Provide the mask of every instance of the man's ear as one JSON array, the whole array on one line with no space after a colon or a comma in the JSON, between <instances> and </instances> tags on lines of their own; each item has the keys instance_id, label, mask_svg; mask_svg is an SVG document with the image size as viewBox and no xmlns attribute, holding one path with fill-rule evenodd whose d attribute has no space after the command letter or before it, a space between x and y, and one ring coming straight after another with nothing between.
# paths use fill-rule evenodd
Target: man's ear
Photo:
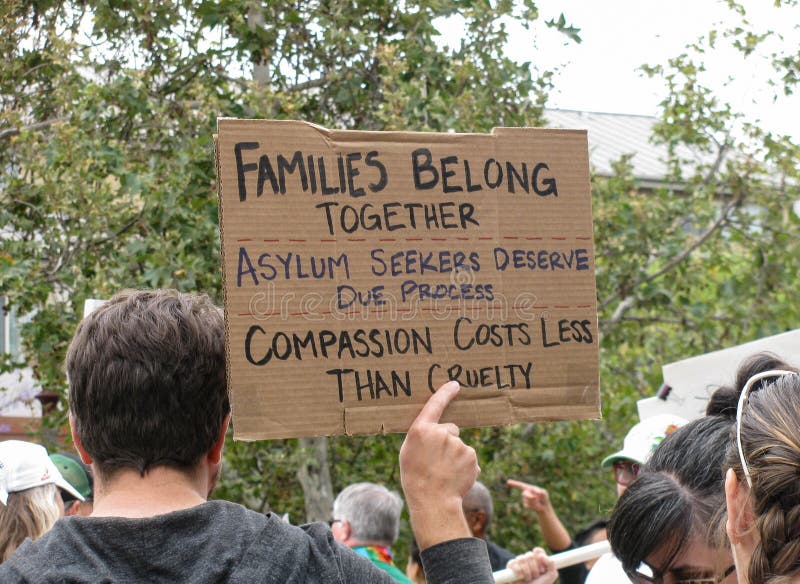
<instances>
[{"instance_id":1,"label":"man's ear","mask_svg":"<svg viewBox=\"0 0 800 584\"><path fill-rule=\"evenodd\" d=\"M229 413L224 419L217 438L208 454L208 461L213 464L219 464L221 457L227 431L231 416Z\"/></svg>"},{"instance_id":2,"label":"man's ear","mask_svg":"<svg viewBox=\"0 0 800 584\"><path fill-rule=\"evenodd\" d=\"M340 523L341 531L343 538L342 542L350 540L352 536L352 530L351 525L349 521L343 518Z\"/></svg>"},{"instance_id":3,"label":"man's ear","mask_svg":"<svg viewBox=\"0 0 800 584\"><path fill-rule=\"evenodd\" d=\"M485 511L481 510L477 510L466 514L467 522L470 528L473 533L478 533L484 531L487 516Z\"/></svg>"},{"instance_id":4,"label":"man's ear","mask_svg":"<svg viewBox=\"0 0 800 584\"><path fill-rule=\"evenodd\" d=\"M93 464L93 460L84 447L77 433L75 420L71 412L69 412L69 421L70 431L73 443L81 459L85 464L89 465Z\"/></svg>"},{"instance_id":5,"label":"man's ear","mask_svg":"<svg viewBox=\"0 0 800 584\"><path fill-rule=\"evenodd\" d=\"M726 530L731 543L736 545L751 537L754 518L749 495L749 491L739 480L733 469L728 469L725 478L726 507L727 511Z\"/></svg>"},{"instance_id":6,"label":"man's ear","mask_svg":"<svg viewBox=\"0 0 800 584\"><path fill-rule=\"evenodd\" d=\"M80 503L78 500L74 500L65 506L65 510L64 515L69 516L77 515L79 509Z\"/></svg>"}]
</instances>

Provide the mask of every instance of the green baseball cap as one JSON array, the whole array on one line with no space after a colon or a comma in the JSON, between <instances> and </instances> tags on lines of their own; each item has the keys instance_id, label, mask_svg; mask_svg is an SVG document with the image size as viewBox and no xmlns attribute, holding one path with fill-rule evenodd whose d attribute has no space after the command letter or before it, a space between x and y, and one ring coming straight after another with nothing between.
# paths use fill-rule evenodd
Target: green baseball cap
<instances>
[{"instance_id":1,"label":"green baseball cap","mask_svg":"<svg viewBox=\"0 0 800 584\"><path fill-rule=\"evenodd\" d=\"M50 454L50 458L66 481L87 500L92 499L93 483L91 475L80 461L72 455L59 453Z\"/></svg>"}]
</instances>

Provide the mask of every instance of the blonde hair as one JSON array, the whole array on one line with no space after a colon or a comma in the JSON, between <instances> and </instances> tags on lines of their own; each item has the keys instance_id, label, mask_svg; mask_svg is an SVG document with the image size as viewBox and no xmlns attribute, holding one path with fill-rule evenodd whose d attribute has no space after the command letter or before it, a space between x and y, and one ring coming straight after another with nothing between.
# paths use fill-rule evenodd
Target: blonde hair
<instances>
[{"instance_id":1,"label":"blonde hair","mask_svg":"<svg viewBox=\"0 0 800 584\"><path fill-rule=\"evenodd\" d=\"M794 374L763 382L763 386L751 394L742 408L741 438L743 456L749 469L752 482L750 493L759 540L753 552L748 571L748 581L754 583L782 584L796 581L800 573L800 490L798 486L798 470L800 466L800 376ZM732 443L728 450L728 466L733 468L742 484L745 479L737 448Z\"/></svg>"},{"instance_id":2,"label":"blonde hair","mask_svg":"<svg viewBox=\"0 0 800 584\"><path fill-rule=\"evenodd\" d=\"M57 486L51 483L17 492L9 493L7 505L0 504L0 562L6 561L23 542L27 538L34 540L47 533L61 516L63 512L57 499Z\"/></svg>"}]
</instances>

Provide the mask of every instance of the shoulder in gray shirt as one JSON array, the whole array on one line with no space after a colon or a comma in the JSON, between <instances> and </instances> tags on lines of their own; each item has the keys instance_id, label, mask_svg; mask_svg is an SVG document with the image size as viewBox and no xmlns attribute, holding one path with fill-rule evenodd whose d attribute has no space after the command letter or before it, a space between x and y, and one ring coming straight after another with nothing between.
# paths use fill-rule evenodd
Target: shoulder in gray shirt
<instances>
[{"instance_id":1,"label":"shoulder in gray shirt","mask_svg":"<svg viewBox=\"0 0 800 584\"><path fill-rule=\"evenodd\" d=\"M137 583L141 582L242 583L333 583L394 582L387 574L334 540L326 525L314 524L298 527L289 525L272 515L262 515L235 504L222 501L213 501L193 508L145 519L70 517L59 520L50 532L35 542L26 541L0 569L0 582ZM422 557L431 584L462 582L492 582L486 550L481 541L470 538L444 543L424 551Z\"/></svg>"}]
</instances>

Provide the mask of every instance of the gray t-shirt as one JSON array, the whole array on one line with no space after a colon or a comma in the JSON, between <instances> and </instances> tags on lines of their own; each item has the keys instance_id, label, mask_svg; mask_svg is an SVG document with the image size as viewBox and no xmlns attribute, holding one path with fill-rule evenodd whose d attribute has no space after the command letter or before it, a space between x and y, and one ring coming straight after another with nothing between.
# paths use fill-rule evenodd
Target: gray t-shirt
<instances>
[{"instance_id":1,"label":"gray t-shirt","mask_svg":"<svg viewBox=\"0 0 800 584\"><path fill-rule=\"evenodd\" d=\"M287 524L273 515L262 515L230 502L212 501L192 508L145 519L69 517L59 520L50 532L35 542L27 540L0 569L0 582L118 583L162 582L227 583L354 583L373 582L390 584L394 582L386 573L334 540L327 526L319 523L298 527ZM467 538L444 543L425 550L421 556L431 584L463 582L492 582L486 549L481 540Z\"/></svg>"}]
</instances>

